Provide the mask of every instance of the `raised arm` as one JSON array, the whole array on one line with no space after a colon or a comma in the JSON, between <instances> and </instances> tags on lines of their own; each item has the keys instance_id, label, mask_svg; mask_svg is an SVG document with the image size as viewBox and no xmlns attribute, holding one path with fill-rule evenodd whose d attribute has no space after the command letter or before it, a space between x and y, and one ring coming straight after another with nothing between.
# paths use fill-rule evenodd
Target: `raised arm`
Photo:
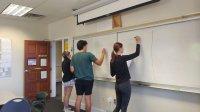
<instances>
[{"instance_id":1,"label":"raised arm","mask_svg":"<svg viewBox=\"0 0 200 112\"><path fill-rule=\"evenodd\" d=\"M94 63L97 65L101 66L103 62L106 52L105 48L103 48L102 51L101 55Z\"/></svg>"},{"instance_id":2,"label":"raised arm","mask_svg":"<svg viewBox=\"0 0 200 112\"><path fill-rule=\"evenodd\" d=\"M139 56L140 52L140 48L141 38L138 36L135 37L136 41L136 45L137 43L136 48L136 52L132 54L128 55L123 55L122 58L124 61L127 61L135 58Z\"/></svg>"}]
</instances>

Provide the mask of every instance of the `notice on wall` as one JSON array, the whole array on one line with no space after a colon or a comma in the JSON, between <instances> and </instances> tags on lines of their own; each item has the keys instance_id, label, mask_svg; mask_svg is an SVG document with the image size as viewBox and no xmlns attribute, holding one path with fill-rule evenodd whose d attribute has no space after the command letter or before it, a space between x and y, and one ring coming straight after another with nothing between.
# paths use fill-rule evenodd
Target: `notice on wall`
<instances>
[{"instance_id":1,"label":"notice on wall","mask_svg":"<svg viewBox=\"0 0 200 112\"><path fill-rule=\"evenodd\" d=\"M40 73L41 76L41 79L47 79L47 71L41 71L41 75Z\"/></svg>"},{"instance_id":2,"label":"notice on wall","mask_svg":"<svg viewBox=\"0 0 200 112\"><path fill-rule=\"evenodd\" d=\"M12 47L11 40L9 39L0 38L0 78L4 77L8 77L11 76L11 68L12 60L11 62L12 56Z\"/></svg>"},{"instance_id":3,"label":"notice on wall","mask_svg":"<svg viewBox=\"0 0 200 112\"><path fill-rule=\"evenodd\" d=\"M40 66L47 66L47 58L41 58L40 61Z\"/></svg>"}]
</instances>

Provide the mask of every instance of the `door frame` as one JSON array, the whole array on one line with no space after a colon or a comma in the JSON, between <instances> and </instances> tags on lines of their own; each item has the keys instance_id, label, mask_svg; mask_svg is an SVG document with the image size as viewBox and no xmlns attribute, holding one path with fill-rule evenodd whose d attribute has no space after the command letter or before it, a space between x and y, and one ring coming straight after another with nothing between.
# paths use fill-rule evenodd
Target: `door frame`
<instances>
[{"instance_id":1,"label":"door frame","mask_svg":"<svg viewBox=\"0 0 200 112\"><path fill-rule=\"evenodd\" d=\"M69 37L62 37L64 38L60 38L51 40L51 68L52 66L51 75L51 82L50 80L51 84L51 91L52 89L51 97L56 97L56 72L57 74L56 67L56 42L58 41L62 41L62 53L64 50L64 43L67 38L68 40L68 41L69 43L72 42L69 46L72 45L71 47L73 46L73 40L73 39ZM64 93L64 89L62 85L62 97ZM72 40L72 41L69 41L70 40ZM62 74L63 76L63 73Z\"/></svg>"}]
</instances>

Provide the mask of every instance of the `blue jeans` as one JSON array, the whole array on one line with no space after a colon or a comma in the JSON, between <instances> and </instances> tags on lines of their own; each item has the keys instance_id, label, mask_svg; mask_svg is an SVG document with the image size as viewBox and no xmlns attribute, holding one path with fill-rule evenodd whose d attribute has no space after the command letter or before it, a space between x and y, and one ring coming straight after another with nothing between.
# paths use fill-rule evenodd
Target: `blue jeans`
<instances>
[{"instance_id":1,"label":"blue jeans","mask_svg":"<svg viewBox=\"0 0 200 112\"><path fill-rule=\"evenodd\" d=\"M127 112L128 105L130 100L131 94L131 86L130 81L128 81L118 84L115 85L116 95L117 100L117 104L115 110L112 112L119 112L121 109L121 112Z\"/></svg>"}]
</instances>

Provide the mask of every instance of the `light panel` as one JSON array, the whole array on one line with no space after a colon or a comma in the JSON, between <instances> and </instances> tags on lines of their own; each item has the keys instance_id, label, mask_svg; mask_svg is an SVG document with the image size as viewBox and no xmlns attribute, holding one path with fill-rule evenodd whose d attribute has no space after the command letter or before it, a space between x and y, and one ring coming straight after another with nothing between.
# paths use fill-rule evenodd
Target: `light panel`
<instances>
[{"instance_id":1,"label":"light panel","mask_svg":"<svg viewBox=\"0 0 200 112\"><path fill-rule=\"evenodd\" d=\"M10 4L1 14L10 15L15 16L19 16L20 17L24 15L33 9L34 8L19 5L14 4Z\"/></svg>"}]
</instances>

